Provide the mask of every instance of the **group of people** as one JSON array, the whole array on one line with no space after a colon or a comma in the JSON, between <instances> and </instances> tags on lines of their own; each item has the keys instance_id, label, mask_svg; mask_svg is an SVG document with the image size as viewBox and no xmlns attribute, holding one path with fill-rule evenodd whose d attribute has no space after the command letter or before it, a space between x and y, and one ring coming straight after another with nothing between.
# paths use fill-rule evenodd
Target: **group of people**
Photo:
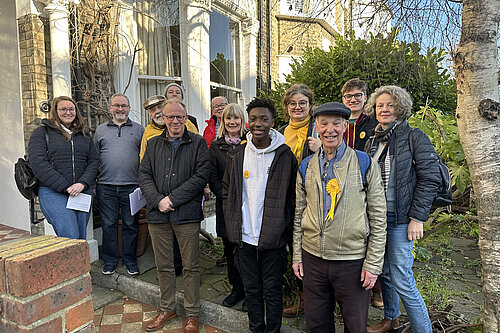
<instances>
[{"instance_id":1,"label":"group of people","mask_svg":"<svg viewBox=\"0 0 500 333\"><path fill-rule=\"evenodd\" d=\"M113 274L118 261L116 222L120 215L122 222L122 261L130 275L140 274L134 256L138 225L130 211L129 194L139 186L148 203L146 216L154 252L161 295L158 315L146 326L146 331L155 331L177 316L175 294L176 256L181 267L184 284L184 332L198 332L198 315L200 308L200 272L198 261L200 223L203 219L202 199L212 191L216 197L216 232L222 238L232 290L222 303L230 308L243 299L252 332L279 332L283 316L295 316L304 311L308 332L330 332L335 330L334 307L339 304L346 330L352 332L384 332L399 326L401 299L414 332L433 332L427 310L413 277L413 241L423 237L423 222L427 220L440 180L436 153L428 137L420 130L411 128L406 120L411 116L412 100L405 90L396 86L378 87L368 98L366 82L351 78L342 89L342 103L330 102L315 107L313 91L305 84L293 84L283 96L283 106L289 122L278 130L274 129L275 105L267 98L255 98L243 109L220 95L211 100L212 115L202 136L198 134L196 118L190 118L183 102L184 92L178 84L170 84L163 95L150 96L143 104L152 119L146 129L129 119L130 103L124 94L114 94L110 101L111 120L99 126L92 141L76 104L71 98L62 96L53 100L49 119L33 132L28 149L30 164L40 183L40 208L58 236L84 239L89 213L65 208L68 197L83 193L93 196L92 186L97 176L97 196L103 228L103 274ZM299 300L288 307L283 306L282 279L290 259L299 287ZM384 320L367 327L370 294L378 280L381 286L372 297L372 302L384 306Z\"/></svg>"}]
</instances>

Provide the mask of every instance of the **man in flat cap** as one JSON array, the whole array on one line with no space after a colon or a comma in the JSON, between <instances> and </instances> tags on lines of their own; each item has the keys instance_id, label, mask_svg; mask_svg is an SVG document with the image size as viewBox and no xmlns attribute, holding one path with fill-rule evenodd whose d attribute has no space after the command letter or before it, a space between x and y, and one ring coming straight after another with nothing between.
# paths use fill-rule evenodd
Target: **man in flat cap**
<instances>
[{"instance_id":1,"label":"man in flat cap","mask_svg":"<svg viewBox=\"0 0 500 333\"><path fill-rule=\"evenodd\" d=\"M156 136L160 135L166 128L164 123L162 119L162 110L164 105L167 98L162 95L153 95L148 98L143 104L144 109L148 111L150 118L150 122L146 127L142 138L140 150L140 159L142 160L146 149L147 141ZM197 127L192 123L188 120L185 125L188 131L198 134ZM182 102L182 93L180 92L178 97L174 94L171 98L179 98ZM169 88L165 91L168 92Z\"/></svg>"},{"instance_id":2,"label":"man in flat cap","mask_svg":"<svg viewBox=\"0 0 500 333\"><path fill-rule=\"evenodd\" d=\"M367 154L347 147L343 137L351 111L341 103L331 102L319 106L314 113L317 131L322 144L321 149L301 162L296 182L296 205L293 236L293 267L295 275L303 281L304 289L307 332L334 332L335 328L333 312L337 301L340 305L346 330L350 332L366 332L366 328L371 289L382 269L386 237L386 205L380 170Z\"/></svg>"},{"instance_id":3,"label":"man in flat cap","mask_svg":"<svg viewBox=\"0 0 500 333\"><path fill-rule=\"evenodd\" d=\"M143 104L144 109L148 111L150 118L150 123L146 127L142 139L140 149L140 159L142 160L146 149L147 141L153 137L157 136L161 134L165 128L165 125L162 119L162 111L164 103L166 99L163 95L153 95L148 98Z\"/></svg>"}]
</instances>

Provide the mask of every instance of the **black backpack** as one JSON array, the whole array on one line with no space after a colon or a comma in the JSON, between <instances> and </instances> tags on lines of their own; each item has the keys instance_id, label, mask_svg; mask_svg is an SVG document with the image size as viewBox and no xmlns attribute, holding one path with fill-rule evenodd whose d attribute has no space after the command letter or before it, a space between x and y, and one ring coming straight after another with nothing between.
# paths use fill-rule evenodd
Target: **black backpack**
<instances>
[{"instance_id":1,"label":"black backpack","mask_svg":"<svg viewBox=\"0 0 500 333\"><path fill-rule=\"evenodd\" d=\"M437 160L438 166L440 173L441 178L441 182L439 186L435 197L433 201L432 208L443 207L448 206L452 204L452 196L451 179L448 167L446 165L443 161L441 156L437 154ZM413 157L413 131L416 129L412 129L409 135L409 139L410 151Z\"/></svg>"},{"instance_id":2,"label":"black backpack","mask_svg":"<svg viewBox=\"0 0 500 333\"><path fill-rule=\"evenodd\" d=\"M38 194L38 180L35 176L29 164L28 158L25 154L24 158L19 158L14 166L14 176L17 188L24 197L29 200L36 198ZM48 133L46 126L42 125L45 130L45 136L48 147L49 140Z\"/></svg>"}]
</instances>

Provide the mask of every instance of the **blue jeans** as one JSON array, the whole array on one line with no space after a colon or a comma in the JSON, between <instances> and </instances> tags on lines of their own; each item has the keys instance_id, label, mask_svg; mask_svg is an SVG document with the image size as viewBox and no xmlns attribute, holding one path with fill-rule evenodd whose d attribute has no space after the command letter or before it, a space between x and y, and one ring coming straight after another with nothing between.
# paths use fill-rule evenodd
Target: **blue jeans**
<instances>
[{"instance_id":1,"label":"blue jeans","mask_svg":"<svg viewBox=\"0 0 500 333\"><path fill-rule=\"evenodd\" d=\"M121 212L122 228L122 263L126 266L136 263L137 229L137 222L134 216L131 216L129 195L137 188L137 185L105 185L99 184L97 187L97 197L101 219L102 235L102 244L101 253L104 264L117 265L119 255L118 246L118 224L119 212Z\"/></svg>"},{"instance_id":2,"label":"blue jeans","mask_svg":"<svg viewBox=\"0 0 500 333\"><path fill-rule=\"evenodd\" d=\"M397 319L400 315L400 297L411 323L412 332L421 333L432 333L432 327L426 306L417 288L412 269L413 261L412 248L413 250L413 241L409 241L407 233L408 224L395 224L395 214L388 212L387 217L387 236L386 249L382 274L380 276L384 305L384 315L386 319Z\"/></svg>"},{"instance_id":3,"label":"blue jeans","mask_svg":"<svg viewBox=\"0 0 500 333\"><path fill-rule=\"evenodd\" d=\"M90 212L86 212L78 211L66 208L69 195L52 190L51 188L40 186L39 189L39 197L40 207L46 219L52 226L55 232L58 237L65 237L75 239L86 239L86 229L90 214ZM90 188L81 192L91 195L93 195L92 189Z\"/></svg>"}]
</instances>

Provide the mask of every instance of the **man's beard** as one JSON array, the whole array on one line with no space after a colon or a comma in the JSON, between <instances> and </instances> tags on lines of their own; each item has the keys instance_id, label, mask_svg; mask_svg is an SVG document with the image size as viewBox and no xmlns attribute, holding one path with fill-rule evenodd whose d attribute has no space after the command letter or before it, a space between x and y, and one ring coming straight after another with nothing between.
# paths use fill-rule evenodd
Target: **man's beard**
<instances>
[{"instance_id":1,"label":"man's beard","mask_svg":"<svg viewBox=\"0 0 500 333\"><path fill-rule=\"evenodd\" d=\"M160 126L164 126L165 124L162 119L161 114L157 117L154 117L153 120L156 125Z\"/></svg>"}]
</instances>

